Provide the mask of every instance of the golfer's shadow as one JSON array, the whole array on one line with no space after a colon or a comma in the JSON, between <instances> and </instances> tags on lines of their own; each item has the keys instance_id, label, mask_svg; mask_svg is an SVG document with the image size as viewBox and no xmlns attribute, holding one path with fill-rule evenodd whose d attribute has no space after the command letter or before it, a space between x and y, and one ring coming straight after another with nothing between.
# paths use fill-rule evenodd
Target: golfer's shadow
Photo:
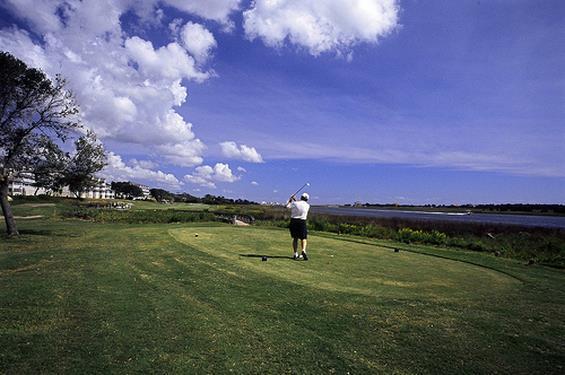
<instances>
[{"instance_id":1,"label":"golfer's shadow","mask_svg":"<svg viewBox=\"0 0 565 375\"><path fill-rule=\"evenodd\" d=\"M270 255L265 254L239 254L239 256L244 257L257 258L261 258L265 257L273 259L288 259L293 260L293 257L291 256Z\"/></svg>"}]
</instances>

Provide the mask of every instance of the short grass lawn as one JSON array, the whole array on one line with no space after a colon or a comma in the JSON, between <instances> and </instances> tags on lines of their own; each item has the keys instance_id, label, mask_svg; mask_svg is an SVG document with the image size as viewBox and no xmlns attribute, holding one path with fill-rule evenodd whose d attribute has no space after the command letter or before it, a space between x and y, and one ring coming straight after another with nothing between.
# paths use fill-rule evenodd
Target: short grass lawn
<instances>
[{"instance_id":1,"label":"short grass lawn","mask_svg":"<svg viewBox=\"0 0 565 375\"><path fill-rule=\"evenodd\" d=\"M454 373L565 373L565 272L483 254L381 242L316 233L310 236L310 261L291 261L290 239L286 230L213 224L161 225L98 224L73 220L20 220L21 238L0 240L0 373L226 373ZM44 211L52 207L35 207Z\"/></svg>"}]
</instances>

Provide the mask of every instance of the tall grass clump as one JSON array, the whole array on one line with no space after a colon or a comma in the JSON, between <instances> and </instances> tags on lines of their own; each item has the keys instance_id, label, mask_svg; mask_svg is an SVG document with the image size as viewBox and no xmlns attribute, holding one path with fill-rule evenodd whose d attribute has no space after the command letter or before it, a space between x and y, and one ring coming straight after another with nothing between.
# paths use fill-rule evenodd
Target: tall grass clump
<instances>
[{"instance_id":1,"label":"tall grass clump","mask_svg":"<svg viewBox=\"0 0 565 375\"><path fill-rule=\"evenodd\" d=\"M398 230L397 235L397 239L399 242L410 243L420 243L438 245L442 245L446 244L447 240L447 234L434 230L429 232L421 230L414 230L410 228L406 227Z\"/></svg>"}]
</instances>

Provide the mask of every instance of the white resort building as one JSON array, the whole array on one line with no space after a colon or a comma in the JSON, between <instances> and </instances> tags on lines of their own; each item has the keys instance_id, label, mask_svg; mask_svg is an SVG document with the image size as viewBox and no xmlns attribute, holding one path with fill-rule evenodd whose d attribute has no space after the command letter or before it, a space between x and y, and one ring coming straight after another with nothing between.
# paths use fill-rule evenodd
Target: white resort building
<instances>
[{"instance_id":1,"label":"white resort building","mask_svg":"<svg viewBox=\"0 0 565 375\"><path fill-rule=\"evenodd\" d=\"M22 196L37 195L41 195L46 194L46 190L43 188L38 188L34 186L35 181L31 173L22 172L9 183L8 190L8 194L11 196L17 196L24 195Z\"/></svg>"},{"instance_id":2,"label":"white resort building","mask_svg":"<svg viewBox=\"0 0 565 375\"><path fill-rule=\"evenodd\" d=\"M8 194L11 196L23 196L46 195L51 195L61 197L75 197L75 195L69 191L68 187L64 187L60 192L52 192L45 189L34 186L35 180L32 173L23 172L11 180L8 187ZM98 179L94 187L80 195L81 198L100 199L115 199L115 192L111 189L111 185L103 179Z\"/></svg>"},{"instance_id":3,"label":"white resort building","mask_svg":"<svg viewBox=\"0 0 565 375\"><path fill-rule=\"evenodd\" d=\"M115 199L115 192L111 188L111 184L107 183L104 179L98 179L96 185L88 191L81 193L81 198L100 199Z\"/></svg>"},{"instance_id":4,"label":"white resort building","mask_svg":"<svg viewBox=\"0 0 565 375\"><path fill-rule=\"evenodd\" d=\"M150 190L149 186L141 184L137 184L138 187L141 188L141 189L143 193L143 198L145 199L149 199L150 197Z\"/></svg>"}]
</instances>

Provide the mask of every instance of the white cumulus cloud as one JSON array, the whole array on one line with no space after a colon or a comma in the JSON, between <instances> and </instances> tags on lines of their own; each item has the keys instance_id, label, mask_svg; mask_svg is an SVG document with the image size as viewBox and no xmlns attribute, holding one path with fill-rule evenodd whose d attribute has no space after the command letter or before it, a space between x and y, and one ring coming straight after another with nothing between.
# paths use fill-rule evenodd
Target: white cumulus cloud
<instances>
[{"instance_id":1,"label":"white cumulus cloud","mask_svg":"<svg viewBox=\"0 0 565 375\"><path fill-rule=\"evenodd\" d=\"M223 182L232 183L239 180L242 177L234 175L228 164L220 163L216 163L214 167L207 165L196 167L193 174L188 174L184 176L184 180L191 183L207 187L216 188L216 182Z\"/></svg>"},{"instance_id":2,"label":"white cumulus cloud","mask_svg":"<svg viewBox=\"0 0 565 375\"><path fill-rule=\"evenodd\" d=\"M218 45L212 33L201 25L193 22L187 22L180 31L180 37L184 47L196 60L200 64L205 63L209 58L213 50Z\"/></svg>"},{"instance_id":3,"label":"white cumulus cloud","mask_svg":"<svg viewBox=\"0 0 565 375\"><path fill-rule=\"evenodd\" d=\"M387 35L397 26L399 7L396 0L255 0L250 8L244 12L244 30L249 39L261 38L267 46L280 47L287 42L305 48L313 55L318 55L324 52L333 51L339 54L345 53L353 46L362 42L375 43L382 37Z\"/></svg>"},{"instance_id":4,"label":"white cumulus cloud","mask_svg":"<svg viewBox=\"0 0 565 375\"><path fill-rule=\"evenodd\" d=\"M195 59L186 52L188 51L175 42L170 43L166 46L155 49L150 41L147 41L135 36L125 41L125 48L130 58L137 63L142 73L151 78L156 79L167 79L176 80L184 78L202 81L209 78L209 74L204 72L200 72L196 67Z\"/></svg>"},{"instance_id":5,"label":"white cumulus cloud","mask_svg":"<svg viewBox=\"0 0 565 375\"><path fill-rule=\"evenodd\" d=\"M138 166L141 168L150 169L154 169L158 168L158 164L150 160L140 160L133 158L135 159L130 159L130 164L134 166Z\"/></svg>"},{"instance_id":6,"label":"white cumulus cloud","mask_svg":"<svg viewBox=\"0 0 565 375\"><path fill-rule=\"evenodd\" d=\"M252 185L256 186L260 184L259 183L255 181L252 181L251 184Z\"/></svg>"},{"instance_id":7,"label":"white cumulus cloud","mask_svg":"<svg viewBox=\"0 0 565 375\"><path fill-rule=\"evenodd\" d=\"M225 182L234 182L240 179L240 177L233 175L233 174L228 164L218 163L217 163L214 168L214 173L213 177L216 181Z\"/></svg>"},{"instance_id":8,"label":"white cumulus cloud","mask_svg":"<svg viewBox=\"0 0 565 375\"><path fill-rule=\"evenodd\" d=\"M179 189L182 183L172 174L153 169L155 166L146 161L145 162L133 160L128 164L122 160L121 156L109 151L107 158L108 164L100 174L103 177L109 180L116 181L133 181L146 183L153 187L153 186L157 186L165 188L170 188L175 190Z\"/></svg>"},{"instance_id":9,"label":"white cumulus cloud","mask_svg":"<svg viewBox=\"0 0 565 375\"><path fill-rule=\"evenodd\" d=\"M159 152L159 156L175 165L186 166L192 166L201 164L203 161L201 154L205 148L205 146L200 140L196 139L197 140L188 140L182 143L175 143L159 145L154 148Z\"/></svg>"},{"instance_id":10,"label":"white cumulus cloud","mask_svg":"<svg viewBox=\"0 0 565 375\"><path fill-rule=\"evenodd\" d=\"M257 151L254 147L251 147L243 144L239 145L235 142L231 141L228 141L220 143L221 150L223 155L229 158L235 159L242 160L254 163L263 163L263 158Z\"/></svg>"},{"instance_id":11,"label":"white cumulus cloud","mask_svg":"<svg viewBox=\"0 0 565 375\"><path fill-rule=\"evenodd\" d=\"M209 78L211 73L203 69L201 61L212 46L201 41L200 50L194 44L189 48L179 41L174 41L158 46L140 36L131 34L122 28L120 18L129 11L147 15L154 14L158 1L138 2L127 0L52 0L48 1L6 0L0 6L26 22L28 30L16 27L0 28L0 50L8 51L31 66L40 68L50 76L60 73L67 79L69 88L74 92L81 109L83 122L97 133L103 141L110 140L114 145L125 142L141 145L149 153L160 153L163 162L186 167L202 164L205 145L195 135L192 125L176 111L187 100L187 89L183 83L192 81L201 82ZM208 8L217 10L209 14L219 15L221 6L212 3L195 6L201 14ZM192 24L197 29L215 42L213 36L202 27ZM223 4L225 9L233 9L232 5Z\"/></svg>"},{"instance_id":12,"label":"white cumulus cloud","mask_svg":"<svg viewBox=\"0 0 565 375\"><path fill-rule=\"evenodd\" d=\"M231 25L231 21L228 19L231 13L239 8L240 0L164 0L164 2L180 10L197 15L201 17L219 22L227 25Z\"/></svg>"}]
</instances>

